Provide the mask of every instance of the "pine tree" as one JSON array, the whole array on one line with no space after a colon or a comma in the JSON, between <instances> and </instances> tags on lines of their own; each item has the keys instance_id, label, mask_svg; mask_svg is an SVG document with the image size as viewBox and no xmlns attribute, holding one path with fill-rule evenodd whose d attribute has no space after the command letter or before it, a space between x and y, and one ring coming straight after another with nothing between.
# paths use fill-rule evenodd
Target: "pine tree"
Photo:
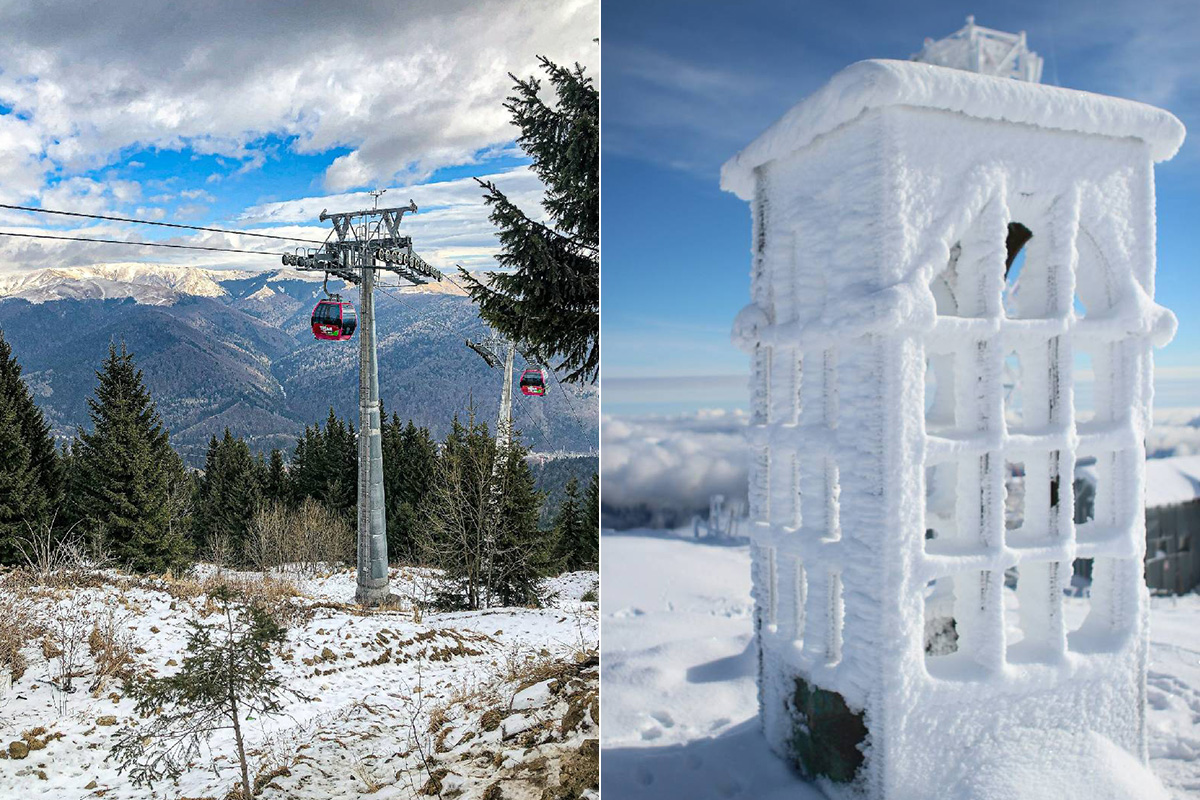
<instances>
[{"instance_id":1,"label":"pine tree","mask_svg":"<svg viewBox=\"0 0 1200 800\"><path fill-rule=\"evenodd\" d=\"M601 514L600 505L600 477L597 471L592 477L585 495L584 518L589 537L589 541L593 543L595 558L593 559L594 567L598 569L599 563L600 519Z\"/></svg>"},{"instance_id":2,"label":"pine tree","mask_svg":"<svg viewBox=\"0 0 1200 800\"><path fill-rule=\"evenodd\" d=\"M494 534L496 517L489 505L491 466L495 446L485 424L477 423L472 413L465 425L455 416L438 458L435 481L424 501L422 516L427 522L418 529L420 551L423 562L442 570L439 591L439 604L447 608L480 609L485 603L484 569L486 557L485 544Z\"/></svg>"},{"instance_id":3,"label":"pine tree","mask_svg":"<svg viewBox=\"0 0 1200 800\"><path fill-rule=\"evenodd\" d=\"M109 554L119 562L139 571L160 571L184 566L191 552L185 534L191 485L182 461L169 444L169 436L131 355L122 344L119 351L112 345L100 371L94 398L88 398L92 432L79 429L73 451L72 490L80 519L95 544L103 543Z\"/></svg>"},{"instance_id":4,"label":"pine tree","mask_svg":"<svg viewBox=\"0 0 1200 800\"><path fill-rule=\"evenodd\" d=\"M596 382L599 364L599 91L577 63L573 70L561 67L544 58L540 60L558 99L550 106L539 96L540 82L534 77L522 81L510 74L516 85L505 106L521 132L517 142L532 158L532 168L547 189L544 204L553 226L531 219L492 183L480 181L493 224L499 229L503 250L496 261L513 272L491 273L485 283L460 270L473 300L479 305L481 317L491 326L509 338L522 343L531 359L545 363L558 359L555 371L565 371L565 382Z\"/></svg>"}]
</instances>

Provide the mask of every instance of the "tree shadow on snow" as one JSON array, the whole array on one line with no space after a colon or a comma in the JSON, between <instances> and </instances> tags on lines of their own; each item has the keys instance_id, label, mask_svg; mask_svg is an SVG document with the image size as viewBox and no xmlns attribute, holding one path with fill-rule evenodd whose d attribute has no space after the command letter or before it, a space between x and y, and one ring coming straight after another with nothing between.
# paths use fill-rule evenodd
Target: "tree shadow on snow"
<instances>
[{"instance_id":1,"label":"tree shadow on snow","mask_svg":"<svg viewBox=\"0 0 1200 800\"><path fill-rule=\"evenodd\" d=\"M756 661L755 642L752 636L744 649L741 653L687 668L687 682L692 683L711 683L729 681L755 674Z\"/></svg>"},{"instance_id":2,"label":"tree shadow on snow","mask_svg":"<svg viewBox=\"0 0 1200 800\"><path fill-rule=\"evenodd\" d=\"M625 800L826 800L816 787L806 783L770 750L760 730L756 717L731 728L718 736L656 747L607 747L602 750L602 796Z\"/></svg>"}]
</instances>

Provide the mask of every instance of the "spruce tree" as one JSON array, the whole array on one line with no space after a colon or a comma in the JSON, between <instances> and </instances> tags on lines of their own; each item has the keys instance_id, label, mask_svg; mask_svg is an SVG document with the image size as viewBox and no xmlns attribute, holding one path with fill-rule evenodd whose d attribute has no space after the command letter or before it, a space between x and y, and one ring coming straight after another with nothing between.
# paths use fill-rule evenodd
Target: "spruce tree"
<instances>
[{"instance_id":1,"label":"spruce tree","mask_svg":"<svg viewBox=\"0 0 1200 800\"><path fill-rule=\"evenodd\" d=\"M412 560L418 557L417 528L421 519L421 507L435 477L438 455L437 445L427 428L416 426L412 420L402 427L398 416L394 415L384 432L385 497L388 509L388 539L389 559L395 561Z\"/></svg>"},{"instance_id":2,"label":"spruce tree","mask_svg":"<svg viewBox=\"0 0 1200 800\"><path fill-rule=\"evenodd\" d=\"M0 393L0 452L5 455L0 461L0 560L4 563L17 563L22 557L16 541L26 535L29 526L38 524L39 504L43 496L31 466L30 454L12 398Z\"/></svg>"},{"instance_id":3,"label":"spruce tree","mask_svg":"<svg viewBox=\"0 0 1200 800\"><path fill-rule=\"evenodd\" d=\"M323 430L320 425L306 427L304 436L298 440L293 456L289 479L293 504L299 504L305 497L312 497L335 513L352 514L357 504L357 437L353 426L342 421L331 408Z\"/></svg>"},{"instance_id":4,"label":"spruce tree","mask_svg":"<svg viewBox=\"0 0 1200 800\"><path fill-rule=\"evenodd\" d=\"M596 544L592 527L588 524L586 504L579 496L578 481L573 476L567 484L565 496L554 518L553 531L556 544L555 551L555 563L557 568L564 571L576 571L595 568L596 556Z\"/></svg>"},{"instance_id":5,"label":"spruce tree","mask_svg":"<svg viewBox=\"0 0 1200 800\"><path fill-rule=\"evenodd\" d=\"M514 432L510 446L496 456L502 460L494 480L498 482L498 533L490 567L484 574L491 605L524 606L539 604L539 584L552 568L553 538L539 529L538 520L544 495L536 490L535 481L527 460L528 450L521 444L519 436Z\"/></svg>"},{"instance_id":6,"label":"spruce tree","mask_svg":"<svg viewBox=\"0 0 1200 800\"><path fill-rule=\"evenodd\" d=\"M479 609L485 605L484 573L487 555L486 544L495 535L497 517L490 505L490 476L495 446L485 424L477 423L472 414L465 425L455 416L439 455L434 483L424 500L422 515L426 523L418 528L418 541L423 562L442 570L437 602L445 608Z\"/></svg>"},{"instance_id":7,"label":"spruce tree","mask_svg":"<svg viewBox=\"0 0 1200 800\"><path fill-rule=\"evenodd\" d=\"M595 568L598 569L599 563L600 519L601 514L600 503L600 477L597 471L592 477L585 495L584 518L590 540L593 544L595 556L594 560Z\"/></svg>"},{"instance_id":8,"label":"spruce tree","mask_svg":"<svg viewBox=\"0 0 1200 800\"><path fill-rule=\"evenodd\" d=\"M113 345L99 372L95 396L88 399L92 431L79 430L73 450L72 494L83 526L95 543L103 542L108 554L124 565L139 571L161 571L184 566L190 554L183 516L186 511L190 484L183 462L171 447L168 434L132 357L123 343L119 351Z\"/></svg>"},{"instance_id":9,"label":"spruce tree","mask_svg":"<svg viewBox=\"0 0 1200 800\"><path fill-rule=\"evenodd\" d=\"M48 424L41 409L34 403L32 395L21 376L21 367L8 343L0 331L0 397L10 407L19 430L19 435L28 456L27 472L32 481L24 507L25 523L35 527L47 526L54 519L63 497L65 479L64 468ZM10 561L11 554L0 534L0 562Z\"/></svg>"},{"instance_id":10,"label":"spruce tree","mask_svg":"<svg viewBox=\"0 0 1200 800\"><path fill-rule=\"evenodd\" d=\"M532 360L553 365L566 382L596 382L599 370L599 93L593 81L577 63L573 69L563 68L543 57L539 59L557 96L553 106L541 99L538 79L515 80L514 92L504 104L521 132L517 141L533 161L531 167L546 188L544 206L551 219L550 226L532 219L492 183L480 181L493 224L498 228L503 251L496 260L512 272L491 273L484 282L459 269L484 320L493 328L523 345Z\"/></svg>"},{"instance_id":11,"label":"spruce tree","mask_svg":"<svg viewBox=\"0 0 1200 800\"><path fill-rule=\"evenodd\" d=\"M241 437L234 437L226 427L222 440L211 438L206 460L204 477L200 480L194 524L195 544L203 546L205 542L218 539L229 543L237 554L241 554L247 536L249 523L262 500L263 464L252 456L248 444Z\"/></svg>"},{"instance_id":12,"label":"spruce tree","mask_svg":"<svg viewBox=\"0 0 1200 800\"><path fill-rule=\"evenodd\" d=\"M249 798L254 795L243 725L254 717L269 717L281 713L287 696L304 698L299 692L289 689L273 663L273 652L287 643L286 631L263 606L240 597L224 585L209 592L210 599L219 605L215 624L192 620L182 662L176 674L162 677L141 677L131 684L129 694L134 698L138 715L149 721L122 729L109 756L117 762L119 772L128 772L134 786L152 786L156 780L178 778L199 757L206 742L218 731L232 730L242 785L231 797Z\"/></svg>"},{"instance_id":13,"label":"spruce tree","mask_svg":"<svg viewBox=\"0 0 1200 800\"><path fill-rule=\"evenodd\" d=\"M262 491L264 501L270 503L277 503L282 504L288 502L290 491L287 469L284 460L282 451L277 448L272 450L266 468Z\"/></svg>"}]
</instances>

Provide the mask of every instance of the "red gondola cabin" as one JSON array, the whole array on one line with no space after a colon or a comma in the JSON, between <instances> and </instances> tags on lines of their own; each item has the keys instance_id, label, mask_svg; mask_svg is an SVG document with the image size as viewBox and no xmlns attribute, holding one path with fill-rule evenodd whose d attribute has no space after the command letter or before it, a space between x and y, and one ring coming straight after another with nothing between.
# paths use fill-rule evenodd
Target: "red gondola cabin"
<instances>
[{"instance_id":1,"label":"red gondola cabin","mask_svg":"<svg viewBox=\"0 0 1200 800\"><path fill-rule=\"evenodd\" d=\"M320 301L313 310L311 318L311 326L313 334L319 340L341 341L348 340L352 337L357 326L357 316L356 311L352 303L338 299L326 299Z\"/></svg>"},{"instance_id":2,"label":"red gondola cabin","mask_svg":"<svg viewBox=\"0 0 1200 800\"><path fill-rule=\"evenodd\" d=\"M526 369L523 373L520 382L520 388L523 394L534 396L545 396L545 386L543 372L539 369Z\"/></svg>"}]
</instances>

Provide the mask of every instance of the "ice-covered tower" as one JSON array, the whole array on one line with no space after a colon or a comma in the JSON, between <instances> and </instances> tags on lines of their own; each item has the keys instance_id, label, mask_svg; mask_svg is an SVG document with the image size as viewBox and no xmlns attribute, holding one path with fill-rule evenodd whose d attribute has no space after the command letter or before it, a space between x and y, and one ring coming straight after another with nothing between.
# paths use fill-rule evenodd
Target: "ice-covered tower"
<instances>
[{"instance_id":1,"label":"ice-covered tower","mask_svg":"<svg viewBox=\"0 0 1200 800\"><path fill-rule=\"evenodd\" d=\"M751 304L738 315L733 336L752 356L751 505L762 724L773 748L836 792L879 798L932 798L970 782L1000 753L1077 753L1107 740L1144 763L1148 600L1143 581L1143 437L1150 420L1153 346L1171 339L1175 317L1154 303L1155 239L1153 163L1170 158L1182 143L1184 128L1172 114L1139 103L921 63L869 60L847 67L724 166L721 185L753 204ZM1080 626L1065 618L1063 596L1076 558L1094 559L1090 610ZM1094 521L1074 524L1072 482L1074 464L1094 457L1099 478ZM1024 474L1024 496L1006 497L1005 474ZM1094 404L1076 390L1094 374Z\"/></svg>"}]
</instances>

